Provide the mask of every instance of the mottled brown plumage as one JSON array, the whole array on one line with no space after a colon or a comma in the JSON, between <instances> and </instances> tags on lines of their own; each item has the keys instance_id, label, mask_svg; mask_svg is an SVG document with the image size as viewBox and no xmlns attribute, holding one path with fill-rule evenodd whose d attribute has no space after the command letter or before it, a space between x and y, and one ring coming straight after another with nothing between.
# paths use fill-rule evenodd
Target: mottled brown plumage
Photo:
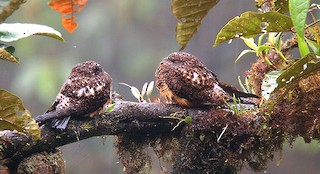
<instances>
[{"instance_id":1,"label":"mottled brown plumage","mask_svg":"<svg viewBox=\"0 0 320 174\"><path fill-rule=\"evenodd\" d=\"M258 97L252 94L249 94L238 91L233 87L224 83L220 83L216 76L202 64L198 58L188 53L182 52L176 52L171 54L167 57L163 59L157 69L155 74L156 80L156 85L160 92L160 95L164 96L168 101L177 103L178 105L187 107L198 106L208 103L219 105L223 105L227 101L231 101L234 93L238 97Z\"/></svg>"},{"instance_id":2,"label":"mottled brown plumage","mask_svg":"<svg viewBox=\"0 0 320 174\"><path fill-rule=\"evenodd\" d=\"M99 64L93 61L87 61L82 63L77 64L72 70L69 76L66 81L61 88L59 93L58 93L55 101L45 114L36 117L37 122L41 124L48 122L51 127L61 129L65 129L69 120L71 116L91 116L95 113L102 109L104 105L110 101L110 94L112 78L110 76Z\"/></svg>"}]
</instances>

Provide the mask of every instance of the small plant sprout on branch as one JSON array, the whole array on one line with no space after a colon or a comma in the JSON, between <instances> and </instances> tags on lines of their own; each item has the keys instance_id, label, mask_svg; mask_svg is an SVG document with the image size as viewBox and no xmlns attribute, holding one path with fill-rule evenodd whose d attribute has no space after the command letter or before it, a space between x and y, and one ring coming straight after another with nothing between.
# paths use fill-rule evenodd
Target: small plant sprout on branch
<instances>
[{"instance_id":1,"label":"small plant sprout on branch","mask_svg":"<svg viewBox=\"0 0 320 174\"><path fill-rule=\"evenodd\" d=\"M266 56L268 53L270 49L271 49L275 50L278 55L286 62L288 62L287 58L285 57L281 51L281 43L282 45L281 34L283 33L276 33L272 32L268 34L268 42L263 44L262 43L263 38L267 35L265 34L261 34L258 39L258 43L257 45L254 41L254 38L250 38L240 37L244 42L250 49L243 50L240 54L236 59L235 62L237 62L240 58L246 54L251 53L255 53L257 57L258 56L263 57L267 63L271 66L272 66L272 63L271 62Z\"/></svg>"},{"instance_id":2,"label":"small plant sprout on branch","mask_svg":"<svg viewBox=\"0 0 320 174\"><path fill-rule=\"evenodd\" d=\"M185 124L190 124L192 121L192 117L190 116L183 116L184 118L177 117L177 115L181 114L179 112L175 112L175 113L170 114L170 116L161 116L161 118L176 119L180 121L173 127L172 131L173 131L183 122L187 123Z\"/></svg>"},{"instance_id":3,"label":"small plant sprout on branch","mask_svg":"<svg viewBox=\"0 0 320 174\"><path fill-rule=\"evenodd\" d=\"M154 85L154 81L149 82L151 83L146 82L143 86L141 92L135 87L122 82L118 84L126 85L125 86L129 87L134 97L138 99L140 103L141 102L151 102L151 98L150 97L152 93ZM147 98L147 100L144 99L144 95L146 94Z\"/></svg>"}]
</instances>

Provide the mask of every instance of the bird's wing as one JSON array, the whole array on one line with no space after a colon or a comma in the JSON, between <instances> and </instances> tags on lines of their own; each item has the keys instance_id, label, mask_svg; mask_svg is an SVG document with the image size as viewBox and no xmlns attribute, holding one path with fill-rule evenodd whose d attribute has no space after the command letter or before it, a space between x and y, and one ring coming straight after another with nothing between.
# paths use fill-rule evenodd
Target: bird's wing
<instances>
[{"instance_id":1,"label":"bird's wing","mask_svg":"<svg viewBox=\"0 0 320 174\"><path fill-rule=\"evenodd\" d=\"M46 112L47 113L55 110L56 107L59 102L56 98L54 102L51 106Z\"/></svg>"},{"instance_id":2,"label":"bird's wing","mask_svg":"<svg viewBox=\"0 0 320 174\"><path fill-rule=\"evenodd\" d=\"M183 67L183 66L177 68L178 74L179 74L183 75L181 79L185 82L183 83L190 85L189 87L191 87L197 90L208 88L212 88L218 81L215 75L209 70L204 67Z\"/></svg>"},{"instance_id":3,"label":"bird's wing","mask_svg":"<svg viewBox=\"0 0 320 174\"><path fill-rule=\"evenodd\" d=\"M50 120L58 118L62 118L72 114L73 113L68 112L64 110L52 110L54 111L47 112L43 114L36 117L35 119L38 123L43 124L49 121Z\"/></svg>"},{"instance_id":4,"label":"bird's wing","mask_svg":"<svg viewBox=\"0 0 320 174\"><path fill-rule=\"evenodd\" d=\"M217 79L215 75L209 70L204 67L200 66L189 66L181 64L177 64L170 62L165 63L167 64L163 64L164 67L160 69L164 72L160 73L161 78L159 79L164 79L167 86L173 91L175 95L193 101L191 102L196 102L203 99L205 100L207 99L203 98L205 94L201 93L205 91L213 88L216 83L217 85Z\"/></svg>"}]
</instances>

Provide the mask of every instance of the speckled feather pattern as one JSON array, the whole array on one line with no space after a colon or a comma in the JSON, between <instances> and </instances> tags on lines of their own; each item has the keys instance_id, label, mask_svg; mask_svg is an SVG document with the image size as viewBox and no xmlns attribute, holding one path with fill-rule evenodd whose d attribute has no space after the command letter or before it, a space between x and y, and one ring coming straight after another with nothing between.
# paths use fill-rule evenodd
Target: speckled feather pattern
<instances>
[{"instance_id":1,"label":"speckled feather pattern","mask_svg":"<svg viewBox=\"0 0 320 174\"><path fill-rule=\"evenodd\" d=\"M55 101L46 113L52 112L60 113L56 115L59 117L57 118L62 118L70 116L90 116L94 113L103 108L103 107L110 99L111 84L112 80L111 76L105 71L103 69L100 64L93 61L88 61L81 63L77 64L72 70L69 76L57 95ZM64 113L63 115L59 114Z\"/></svg>"},{"instance_id":2,"label":"speckled feather pattern","mask_svg":"<svg viewBox=\"0 0 320 174\"><path fill-rule=\"evenodd\" d=\"M68 78L61 88L59 94L58 94L54 103L48 110L47 112L54 110L70 110L71 112L75 112L79 115L85 115L95 111L103 106L110 98L111 82L112 80L109 74L105 71L102 68L99 64L93 61L88 61L76 65L72 70Z\"/></svg>"},{"instance_id":3,"label":"speckled feather pattern","mask_svg":"<svg viewBox=\"0 0 320 174\"><path fill-rule=\"evenodd\" d=\"M223 104L227 101L232 100L232 94L227 92L223 88L225 84L221 85L214 73L208 69L202 64L198 58L191 54L183 52L176 52L171 54L167 57L163 59L157 69L155 74L156 80L156 85L160 92L160 95L164 96L168 101L173 102L185 107L198 106L207 103L212 103L218 105Z\"/></svg>"}]
</instances>

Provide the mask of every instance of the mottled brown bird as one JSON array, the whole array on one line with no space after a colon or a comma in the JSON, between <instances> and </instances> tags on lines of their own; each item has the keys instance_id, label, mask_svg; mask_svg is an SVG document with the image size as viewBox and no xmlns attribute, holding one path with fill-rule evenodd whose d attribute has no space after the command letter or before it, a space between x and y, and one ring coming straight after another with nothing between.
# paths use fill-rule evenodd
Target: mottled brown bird
<instances>
[{"instance_id":1,"label":"mottled brown bird","mask_svg":"<svg viewBox=\"0 0 320 174\"><path fill-rule=\"evenodd\" d=\"M55 101L45 114L36 117L36 120L40 125L46 123L53 128L61 129L65 129L71 116L73 117L78 116L92 116L102 110L104 105L110 101L110 95L112 78L101 66L101 65L93 61L87 61L82 63L75 65L66 81L61 88L59 93L57 95Z\"/></svg>"},{"instance_id":2,"label":"mottled brown bird","mask_svg":"<svg viewBox=\"0 0 320 174\"><path fill-rule=\"evenodd\" d=\"M235 88L219 81L212 71L208 70L198 58L191 54L183 52L176 52L171 54L167 57L163 59L157 69L155 74L156 80L156 85L160 92L160 95L164 96L168 101L177 103L178 105L186 107L198 106L210 103L217 105L221 105L225 104L225 101L232 101L233 94L237 97L242 98L253 97L257 98L256 95L244 93L239 91Z\"/></svg>"}]
</instances>

